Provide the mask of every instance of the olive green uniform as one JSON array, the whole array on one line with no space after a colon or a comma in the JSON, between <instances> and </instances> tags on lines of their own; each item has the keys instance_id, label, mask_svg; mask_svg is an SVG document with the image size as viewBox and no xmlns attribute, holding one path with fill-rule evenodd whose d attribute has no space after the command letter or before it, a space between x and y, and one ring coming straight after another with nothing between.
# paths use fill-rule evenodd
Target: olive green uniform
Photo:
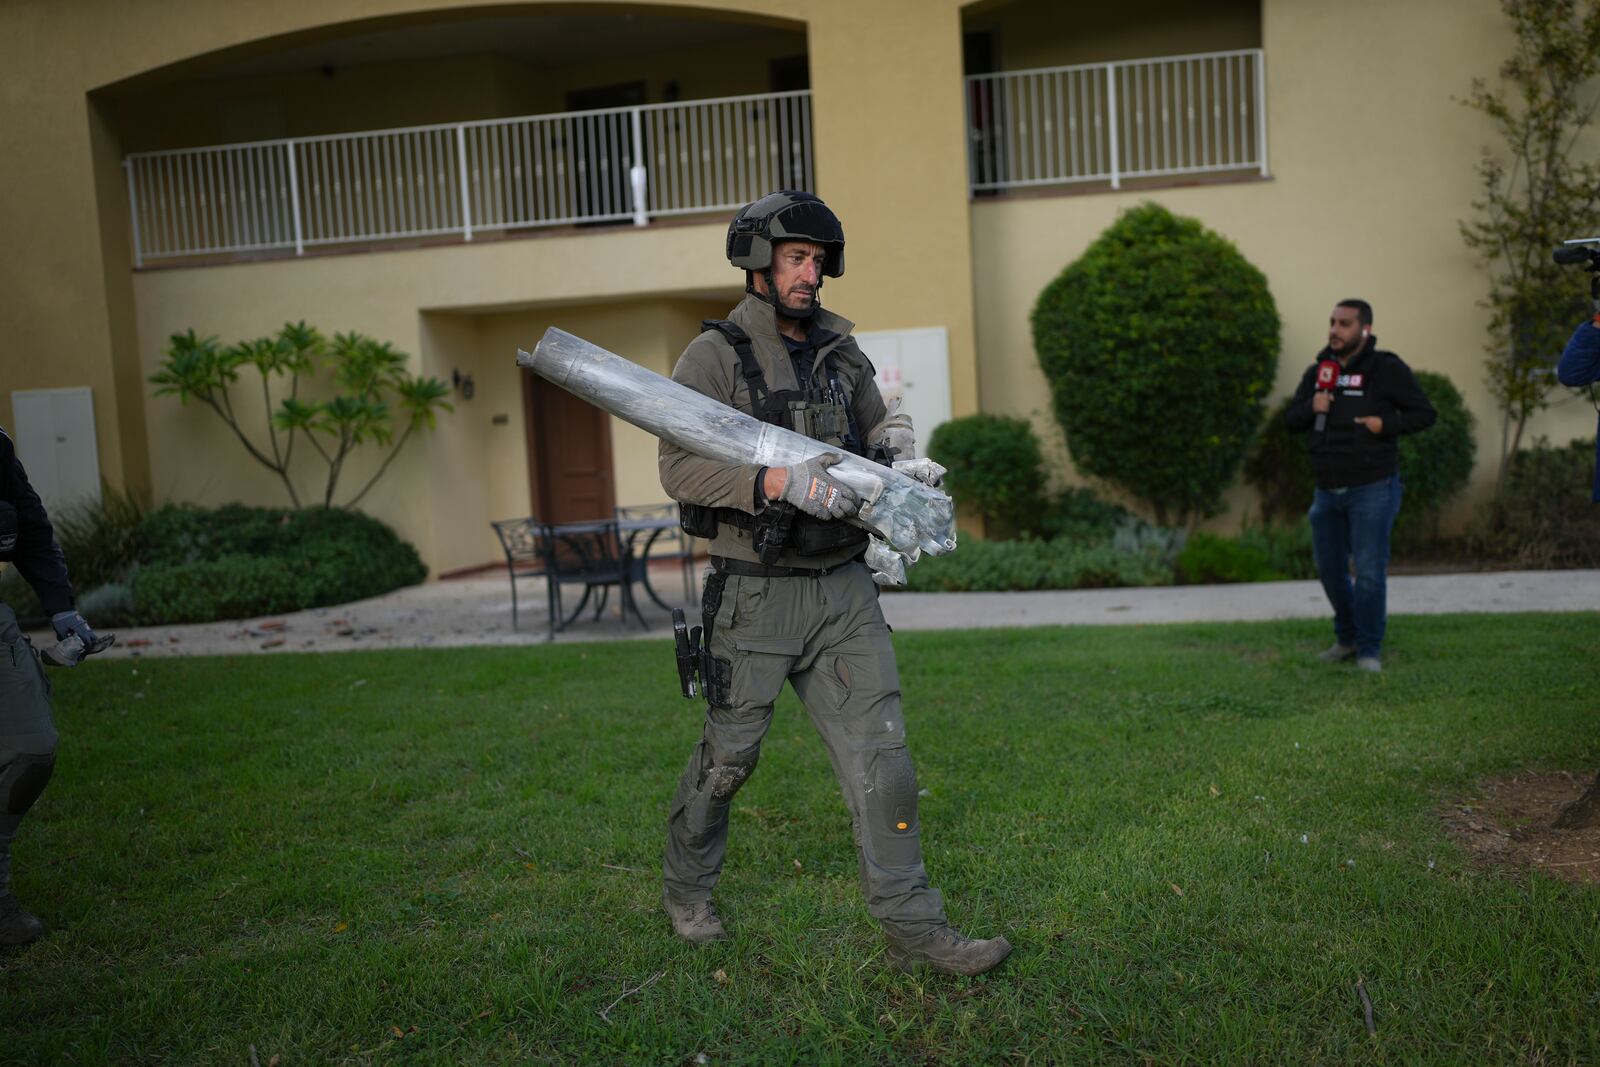
<instances>
[{"instance_id":1,"label":"olive green uniform","mask_svg":"<svg viewBox=\"0 0 1600 1067\"><path fill-rule=\"evenodd\" d=\"M728 575L712 628L710 652L732 662L729 706L709 705L702 736L681 778L670 811L664 875L669 895L683 904L708 899L724 862L730 802L754 768L784 680L792 682L826 746L853 822L862 886L869 912L892 934L909 937L946 924L942 896L930 885L921 857L915 771L906 744L894 648L858 545L804 558L787 548L773 567L806 569L817 576ZM756 512L758 467L707 460L662 441L659 455L662 486L681 502ZM812 319L812 336L833 335L816 349L815 373L831 352L856 425L864 435L887 414L871 366L849 335L853 324L820 308ZM689 345L674 370L674 380L748 413L755 411L739 358L722 334L708 330ZM798 384L770 304L749 295L729 316L749 337L769 390L794 390ZM710 546L713 557L756 563L751 533L724 521Z\"/></svg>"}]
</instances>

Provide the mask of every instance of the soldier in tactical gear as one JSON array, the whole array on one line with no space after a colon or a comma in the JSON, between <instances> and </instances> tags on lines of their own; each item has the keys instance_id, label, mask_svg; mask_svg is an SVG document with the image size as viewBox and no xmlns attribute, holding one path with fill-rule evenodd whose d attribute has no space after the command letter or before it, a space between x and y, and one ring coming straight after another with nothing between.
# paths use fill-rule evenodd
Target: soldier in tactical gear
<instances>
[{"instance_id":1,"label":"soldier in tactical gear","mask_svg":"<svg viewBox=\"0 0 1600 1067\"><path fill-rule=\"evenodd\" d=\"M712 564L703 600L706 722L671 803L664 867L664 904L677 934L695 943L727 938L711 899L724 859L731 799L754 769L784 681L792 683L825 743L852 818L862 888L870 914L884 927L891 965L966 974L983 973L1011 951L1005 937L974 941L952 928L922 863L915 772L906 743L895 654L870 573L862 561L867 534L842 520L858 511L862 501L828 470L846 451L892 463L899 452L905 471L935 485L943 470L928 461L914 461L910 418L888 410L847 320L820 307L822 280L843 274L845 240L839 221L819 198L783 190L741 209L729 227L726 254L732 266L746 271L747 295L725 321L712 321L686 349L673 372L674 380L754 416L825 442L838 450L789 468L708 461L662 440L658 460L664 489L684 505L686 524L711 541Z\"/></svg>"},{"instance_id":2,"label":"soldier in tactical gear","mask_svg":"<svg viewBox=\"0 0 1600 1067\"><path fill-rule=\"evenodd\" d=\"M53 773L58 736L51 717L50 686L39 663L41 658L54 666L75 666L84 656L105 650L115 638L95 633L74 606L75 598L62 553L45 510L16 457L11 439L0 429L0 561L11 562L35 590L45 611L50 614L59 643L37 654L20 630L13 609L0 602L0 946L23 945L39 939L45 929L39 919L21 908L10 886L10 846L24 816L36 801Z\"/></svg>"}]
</instances>

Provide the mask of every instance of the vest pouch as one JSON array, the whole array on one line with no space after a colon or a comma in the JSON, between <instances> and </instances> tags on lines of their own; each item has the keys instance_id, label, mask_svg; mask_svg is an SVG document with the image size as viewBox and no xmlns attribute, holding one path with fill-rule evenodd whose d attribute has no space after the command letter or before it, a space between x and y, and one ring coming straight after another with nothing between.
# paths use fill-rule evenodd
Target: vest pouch
<instances>
[{"instance_id":1,"label":"vest pouch","mask_svg":"<svg viewBox=\"0 0 1600 1067\"><path fill-rule=\"evenodd\" d=\"M681 528L691 536L708 540L717 536L718 526L717 509L700 505L684 503L681 506Z\"/></svg>"},{"instance_id":2,"label":"vest pouch","mask_svg":"<svg viewBox=\"0 0 1600 1067\"><path fill-rule=\"evenodd\" d=\"M0 559L11 559L15 553L19 532L19 520L18 513L14 505L7 501L0 501Z\"/></svg>"},{"instance_id":3,"label":"vest pouch","mask_svg":"<svg viewBox=\"0 0 1600 1067\"><path fill-rule=\"evenodd\" d=\"M859 527L840 521L822 521L803 514L798 516L790 532L788 545L796 554L803 557L828 554L847 547L866 544L868 537L867 532Z\"/></svg>"}]
</instances>

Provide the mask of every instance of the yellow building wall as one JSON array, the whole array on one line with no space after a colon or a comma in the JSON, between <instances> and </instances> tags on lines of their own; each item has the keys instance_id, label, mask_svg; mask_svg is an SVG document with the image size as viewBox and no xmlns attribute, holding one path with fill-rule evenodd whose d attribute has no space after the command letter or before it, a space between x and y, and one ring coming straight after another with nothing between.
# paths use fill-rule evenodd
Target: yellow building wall
<instances>
[{"instance_id":1,"label":"yellow building wall","mask_svg":"<svg viewBox=\"0 0 1600 1067\"><path fill-rule=\"evenodd\" d=\"M1447 375L1477 417L1478 462L1472 489L1455 514L1458 520L1494 479L1502 429L1483 381L1482 358L1488 317L1476 303L1485 288L1483 275L1459 239L1458 224L1478 191L1472 163L1492 134L1486 123L1458 103L1474 76L1497 69L1504 22L1495 4L1443 0L1341 5L1268 4L1265 17L1271 180L1183 188L975 201L973 206L980 387L984 410L1030 417L1063 483L1076 480L1033 348L1029 316L1040 291L1126 208L1149 199L1200 221L1230 239L1266 274L1283 321L1283 345L1272 403L1291 391L1325 340L1332 304L1345 297L1367 298L1375 308L1374 334L1414 368ZM1594 432L1594 413L1587 405L1563 403L1539 419L1534 429L1559 440ZM1344 76L1353 56L1324 46L1354 20L1369 46L1360 61L1384 72L1382 79ZM1219 526L1234 526L1256 506L1252 492L1236 488ZM1452 24L1451 49L1437 47L1438 26ZM1183 412L1145 412L1152 421L1183 417Z\"/></svg>"}]
</instances>

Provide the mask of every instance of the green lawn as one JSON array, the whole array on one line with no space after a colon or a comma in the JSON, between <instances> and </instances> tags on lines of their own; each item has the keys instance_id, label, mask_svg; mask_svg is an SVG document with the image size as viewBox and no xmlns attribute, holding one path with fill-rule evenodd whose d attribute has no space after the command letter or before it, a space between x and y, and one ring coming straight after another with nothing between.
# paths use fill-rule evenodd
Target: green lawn
<instances>
[{"instance_id":1,"label":"green lawn","mask_svg":"<svg viewBox=\"0 0 1600 1067\"><path fill-rule=\"evenodd\" d=\"M1470 869L1435 817L1441 800L1467 798L1478 777L1519 769L1600 765L1600 615L1401 618L1392 624L1388 672L1379 678L1311 662L1329 627L1311 622L906 634L898 638L930 870L958 925L979 936L1007 932L1017 949L1001 970L977 979L903 976L882 967L880 941L860 902L846 814L816 736L791 694L781 703L757 773L737 798L721 907L735 940L697 950L672 938L659 908L659 860L667 800L699 730L699 708L677 697L669 643L105 662L56 673L60 768L17 845L18 890L54 930L40 945L0 954L0 1061L216 1063L357 1061L678 1063L1053 1062L1595 1062L1600 1059L1600 891ZM1362 978L1376 1009L1377 1038L1368 1037L1354 986Z\"/></svg>"}]
</instances>

